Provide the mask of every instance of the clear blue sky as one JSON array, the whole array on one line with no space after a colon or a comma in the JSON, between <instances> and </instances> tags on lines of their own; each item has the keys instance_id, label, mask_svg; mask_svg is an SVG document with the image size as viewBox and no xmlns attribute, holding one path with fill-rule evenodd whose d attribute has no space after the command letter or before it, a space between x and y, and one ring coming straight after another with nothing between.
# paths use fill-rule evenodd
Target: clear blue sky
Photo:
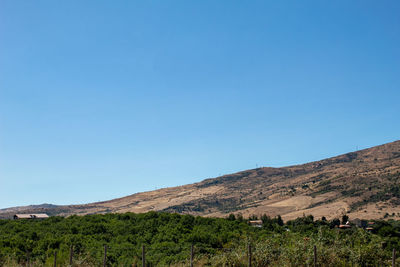
<instances>
[{"instance_id":1,"label":"clear blue sky","mask_svg":"<svg viewBox=\"0 0 400 267\"><path fill-rule=\"evenodd\" d=\"M0 5L0 207L43 203L68 204L105 200L147 190L196 182L206 178L261 166L284 166L312 161L400 139L400 1L348 1L185 1L77 1L27 1L1 0Z\"/></svg>"}]
</instances>

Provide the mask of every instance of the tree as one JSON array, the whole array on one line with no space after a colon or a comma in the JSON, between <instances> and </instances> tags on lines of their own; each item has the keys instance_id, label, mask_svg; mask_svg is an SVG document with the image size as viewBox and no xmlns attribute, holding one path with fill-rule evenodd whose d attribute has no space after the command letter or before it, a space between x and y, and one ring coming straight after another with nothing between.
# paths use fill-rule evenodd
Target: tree
<instances>
[{"instance_id":1,"label":"tree","mask_svg":"<svg viewBox=\"0 0 400 267\"><path fill-rule=\"evenodd\" d=\"M343 215L342 218L342 224L346 224L348 222L349 218L347 215Z\"/></svg>"},{"instance_id":2,"label":"tree","mask_svg":"<svg viewBox=\"0 0 400 267\"><path fill-rule=\"evenodd\" d=\"M284 223L280 215L278 215L277 218L277 224L281 226L285 225L284 224Z\"/></svg>"},{"instance_id":3,"label":"tree","mask_svg":"<svg viewBox=\"0 0 400 267\"><path fill-rule=\"evenodd\" d=\"M336 226L339 226L340 224L340 220L336 218L334 219L330 222L330 227L333 228Z\"/></svg>"}]
</instances>

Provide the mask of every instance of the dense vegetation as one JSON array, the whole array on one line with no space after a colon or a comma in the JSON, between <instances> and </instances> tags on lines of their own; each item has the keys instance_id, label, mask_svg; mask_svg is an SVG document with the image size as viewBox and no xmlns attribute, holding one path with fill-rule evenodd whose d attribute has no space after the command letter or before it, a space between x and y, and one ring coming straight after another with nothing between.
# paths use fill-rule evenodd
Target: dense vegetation
<instances>
[{"instance_id":1,"label":"dense vegetation","mask_svg":"<svg viewBox=\"0 0 400 267\"><path fill-rule=\"evenodd\" d=\"M195 266L245 266L247 262L247 244L253 245L253 266L306 266L311 264L313 259L313 246L317 247L319 265L324 266L363 266L390 265L392 248L400 250L400 221L375 221L373 233L360 228L354 227L340 231L336 226L341 223L339 219L330 221L322 220L314 221L312 215L283 223L280 217L274 218L262 216L263 226L259 228L250 226L247 220L231 214L227 219L196 217L189 215L150 212L143 214L115 214L61 217L53 217L43 220L0 220L0 265L9 266L27 263L28 259L36 266L44 265L52 267L54 251L57 251L57 259L63 266L67 266L70 248L73 245L75 266L100 266L102 262L104 245L108 245L107 262L109 266L131 266L140 262L142 245L146 245L146 258L150 266L182 265L188 263L191 243L195 245Z\"/></svg>"}]
</instances>

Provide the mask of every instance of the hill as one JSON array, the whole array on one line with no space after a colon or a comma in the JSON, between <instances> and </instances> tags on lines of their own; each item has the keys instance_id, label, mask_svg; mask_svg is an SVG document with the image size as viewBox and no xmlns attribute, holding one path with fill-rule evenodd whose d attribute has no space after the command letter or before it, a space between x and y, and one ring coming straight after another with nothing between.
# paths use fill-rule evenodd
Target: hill
<instances>
[{"instance_id":1,"label":"hill","mask_svg":"<svg viewBox=\"0 0 400 267\"><path fill-rule=\"evenodd\" d=\"M300 165L278 168L266 167L248 170L215 178L204 180L198 183L139 193L112 200L81 205L54 206L46 204L42 205L12 208L0 210L0 217L8 217L17 212L45 212L51 215L92 214L115 212L119 213L126 212L142 213L149 211L160 211L216 217L223 217L231 213L240 214L244 216L267 214L271 216L280 215L286 220L310 214L317 218L324 216L328 219L338 218L344 214L348 214L352 218L378 219L383 218L400 218L400 140L390 143L318 161Z\"/></svg>"},{"instance_id":2,"label":"hill","mask_svg":"<svg viewBox=\"0 0 400 267\"><path fill-rule=\"evenodd\" d=\"M228 266L247 266L249 244L252 248L252 266L258 267L271 266L313 266L314 250L315 245L318 266L391 266L393 249L400 251L400 221L372 221L373 230L356 227L352 227L338 231L339 220L313 220L312 216L303 217L284 223L278 218L262 217L263 227L253 227L246 220L239 216L230 216L226 218L208 218L197 216L173 214L157 212L149 212L138 214L130 213L60 217L52 217L42 220L0 220L0 266L83 266L87 267L104 266L141 266L143 244L145 248L146 266L190 266L190 251L193 244L193 266L213 266L217 267ZM104 245L107 245L107 254L104 253Z\"/></svg>"}]
</instances>

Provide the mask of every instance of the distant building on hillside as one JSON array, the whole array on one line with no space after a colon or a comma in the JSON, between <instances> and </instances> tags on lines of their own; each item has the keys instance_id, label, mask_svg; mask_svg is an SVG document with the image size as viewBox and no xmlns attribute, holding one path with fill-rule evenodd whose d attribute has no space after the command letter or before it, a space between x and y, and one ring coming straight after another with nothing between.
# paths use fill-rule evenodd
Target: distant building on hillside
<instances>
[{"instance_id":1,"label":"distant building on hillside","mask_svg":"<svg viewBox=\"0 0 400 267\"><path fill-rule=\"evenodd\" d=\"M349 221L348 221L344 224L340 224L339 227L341 229L346 229L351 228L351 225Z\"/></svg>"},{"instance_id":2,"label":"distant building on hillside","mask_svg":"<svg viewBox=\"0 0 400 267\"><path fill-rule=\"evenodd\" d=\"M261 220L250 220L249 223L251 226L256 227L262 227L263 223L263 221Z\"/></svg>"},{"instance_id":3,"label":"distant building on hillside","mask_svg":"<svg viewBox=\"0 0 400 267\"><path fill-rule=\"evenodd\" d=\"M12 217L16 220L17 219L45 219L50 217L46 214L42 213L40 214L16 214Z\"/></svg>"},{"instance_id":4,"label":"distant building on hillside","mask_svg":"<svg viewBox=\"0 0 400 267\"><path fill-rule=\"evenodd\" d=\"M364 228L365 230L366 226L367 228L368 222L367 220L364 220L356 218L356 219L351 220L350 223L360 228Z\"/></svg>"},{"instance_id":5,"label":"distant building on hillside","mask_svg":"<svg viewBox=\"0 0 400 267\"><path fill-rule=\"evenodd\" d=\"M369 222L368 223L368 227L364 229L366 229L368 231L374 231L374 228L371 226L374 226L375 222L371 222L373 221Z\"/></svg>"}]
</instances>

